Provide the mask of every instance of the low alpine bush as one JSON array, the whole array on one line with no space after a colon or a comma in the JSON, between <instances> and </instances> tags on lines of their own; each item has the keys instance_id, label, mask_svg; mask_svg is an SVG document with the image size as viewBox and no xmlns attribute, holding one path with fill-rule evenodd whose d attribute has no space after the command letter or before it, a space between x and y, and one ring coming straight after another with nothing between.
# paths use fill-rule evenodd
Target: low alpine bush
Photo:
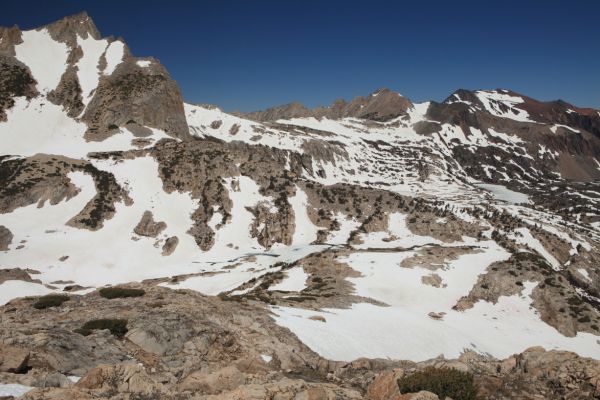
<instances>
[{"instance_id":1,"label":"low alpine bush","mask_svg":"<svg viewBox=\"0 0 600 400\"><path fill-rule=\"evenodd\" d=\"M53 307L58 307L62 305L62 304L70 299L69 295L60 294L49 294L39 298L36 303L33 304L33 307L37 309L45 309Z\"/></svg>"},{"instance_id":2,"label":"low alpine bush","mask_svg":"<svg viewBox=\"0 0 600 400\"><path fill-rule=\"evenodd\" d=\"M123 298L136 297L140 297L144 295L145 291L141 289L126 288L120 287L111 287L107 288L103 288L99 290L99 294L103 297L108 299Z\"/></svg>"},{"instance_id":3,"label":"low alpine bush","mask_svg":"<svg viewBox=\"0 0 600 400\"><path fill-rule=\"evenodd\" d=\"M413 393L425 390L436 394L441 399L449 397L455 400L477 400L477 389L474 383L473 376L469 373L450 368L439 368L429 367L399 379L398 384L401 393Z\"/></svg>"},{"instance_id":4,"label":"low alpine bush","mask_svg":"<svg viewBox=\"0 0 600 400\"><path fill-rule=\"evenodd\" d=\"M84 336L88 336L95 330L102 330L107 329L115 336L120 338L124 336L128 331L127 327L127 320L121 319L98 319L86 322L82 327L75 330L75 332L80 334Z\"/></svg>"}]
</instances>

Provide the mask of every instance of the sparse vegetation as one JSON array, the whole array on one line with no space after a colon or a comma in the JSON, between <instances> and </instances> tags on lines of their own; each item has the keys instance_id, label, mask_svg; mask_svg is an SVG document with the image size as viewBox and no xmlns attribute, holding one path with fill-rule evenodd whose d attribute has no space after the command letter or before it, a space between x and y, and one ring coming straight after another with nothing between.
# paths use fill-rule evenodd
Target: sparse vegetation
<instances>
[{"instance_id":1,"label":"sparse vegetation","mask_svg":"<svg viewBox=\"0 0 600 400\"><path fill-rule=\"evenodd\" d=\"M88 336L95 330L102 330L107 329L115 336L120 338L124 336L128 331L127 326L127 320L121 319L99 319L97 320L92 320L85 323L82 327L75 330L75 332L80 334L84 336Z\"/></svg>"},{"instance_id":2,"label":"sparse vegetation","mask_svg":"<svg viewBox=\"0 0 600 400\"><path fill-rule=\"evenodd\" d=\"M474 383L473 376L469 373L449 368L439 368L429 367L397 380L401 393L413 393L425 390L436 394L442 399L449 397L455 400L477 400L477 389Z\"/></svg>"},{"instance_id":3,"label":"sparse vegetation","mask_svg":"<svg viewBox=\"0 0 600 400\"><path fill-rule=\"evenodd\" d=\"M110 287L108 288L103 288L99 290L100 296L109 299L122 298L137 297L142 297L146 292L142 289L127 288L119 287Z\"/></svg>"},{"instance_id":4,"label":"sparse vegetation","mask_svg":"<svg viewBox=\"0 0 600 400\"><path fill-rule=\"evenodd\" d=\"M37 309L45 309L53 307L58 307L62 305L62 304L71 298L67 295L61 294L51 294L40 297L36 303L32 306Z\"/></svg>"}]
</instances>

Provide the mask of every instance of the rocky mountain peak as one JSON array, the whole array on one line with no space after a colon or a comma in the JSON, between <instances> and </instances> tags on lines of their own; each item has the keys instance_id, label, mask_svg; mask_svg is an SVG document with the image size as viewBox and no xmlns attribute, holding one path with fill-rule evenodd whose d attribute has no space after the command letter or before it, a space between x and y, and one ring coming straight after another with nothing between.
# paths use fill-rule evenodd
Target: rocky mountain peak
<instances>
[{"instance_id":1,"label":"rocky mountain peak","mask_svg":"<svg viewBox=\"0 0 600 400\"><path fill-rule=\"evenodd\" d=\"M59 20L46 25L37 29L47 29L55 40L65 42L75 40L77 35L84 39L90 37L97 40L101 40L101 35L92 18L84 10L82 12L65 17Z\"/></svg>"},{"instance_id":2,"label":"rocky mountain peak","mask_svg":"<svg viewBox=\"0 0 600 400\"><path fill-rule=\"evenodd\" d=\"M179 88L159 62L152 58L137 58L132 56L126 44L120 39L102 37L91 17L83 12L62 19L34 30L21 31L16 28L1 28L0 63L1 80L8 90L0 96L0 120L5 119L7 111L15 105L15 98L24 96L30 100L35 94L62 108L66 115L87 125L85 140L103 141L129 128L138 131L142 127L158 129L173 137L184 138L190 136L184 113L182 100Z\"/></svg>"},{"instance_id":3,"label":"rocky mountain peak","mask_svg":"<svg viewBox=\"0 0 600 400\"><path fill-rule=\"evenodd\" d=\"M352 100L344 111L344 116L379 121L386 121L405 114L407 110L413 106L410 100L404 97L400 94L389 89L383 88L376 91L366 97L357 97Z\"/></svg>"},{"instance_id":4,"label":"rocky mountain peak","mask_svg":"<svg viewBox=\"0 0 600 400\"><path fill-rule=\"evenodd\" d=\"M302 104L298 102L292 102L290 103L269 108L262 111L259 111L247 113L237 113L237 115L243 116L243 117L258 121L275 121L281 119L303 118L306 117L314 116L313 112Z\"/></svg>"},{"instance_id":5,"label":"rocky mountain peak","mask_svg":"<svg viewBox=\"0 0 600 400\"><path fill-rule=\"evenodd\" d=\"M403 96L399 93L392 90L388 88L379 88L371 93L370 95L371 97L375 97L381 94L382 95L386 96L389 95L396 95L401 97Z\"/></svg>"},{"instance_id":6,"label":"rocky mountain peak","mask_svg":"<svg viewBox=\"0 0 600 400\"><path fill-rule=\"evenodd\" d=\"M300 103L294 102L280 106L270 108L262 111L247 113L238 113L238 115L257 121L275 121L281 119L304 118L309 117L334 119L349 118L356 118L368 120L385 121L392 119L405 114L408 109L412 107L412 103L408 99L393 91L383 88L375 91L369 95L365 96L358 96L354 98L349 102L344 99L335 99L330 106L321 106L311 110Z\"/></svg>"}]
</instances>

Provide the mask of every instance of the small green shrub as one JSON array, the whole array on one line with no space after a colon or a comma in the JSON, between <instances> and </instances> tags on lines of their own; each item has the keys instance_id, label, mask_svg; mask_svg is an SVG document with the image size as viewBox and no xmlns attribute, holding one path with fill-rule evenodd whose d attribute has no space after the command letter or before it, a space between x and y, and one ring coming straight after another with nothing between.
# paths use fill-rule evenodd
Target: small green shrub
<instances>
[{"instance_id":1,"label":"small green shrub","mask_svg":"<svg viewBox=\"0 0 600 400\"><path fill-rule=\"evenodd\" d=\"M44 309L52 307L58 307L62 305L62 304L70 299L69 295L59 294L51 294L40 297L34 305L32 306L37 309Z\"/></svg>"},{"instance_id":2,"label":"small green shrub","mask_svg":"<svg viewBox=\"0 0 600 400\"><path fill-rule=\"evenodd\" d=\"M436 394L441 399L449 397L455 400L477 400L477 389L474 383L472 374L449 368L439 368L429 367L425 369L404 377L398 380L399 389L401 393L413 393L425 390Z\"/></svg>"},{"instance_id":3,"label":"small green shrub","mask_svg":"<svg viewBox=\"0 0 600 400\"><path fill-rule=\"evenodd\" d=\"M127 324L127 320L121 319L99 319L97 320L92 320L85 323L82 327L75 330L75 332L80 334L84 336L88 336L90 334L95 330L101 330L108 329L115 336L121 338L126 334L128 330L126 326Z\"/></svg>"},{"instance_id":4,"label":"small green shrub","mask_svg":"<svg viewBox=\"0 0 600 400\"><path fill-rule=\"evenodd\" d=\"M111 287L107 288L103 288L99 290L99 294L103 297L108 299L123 298L136 297L140 297L144 295L145 291L141 289L126 288L118 287Z\"/></svg>"}]
</instances>

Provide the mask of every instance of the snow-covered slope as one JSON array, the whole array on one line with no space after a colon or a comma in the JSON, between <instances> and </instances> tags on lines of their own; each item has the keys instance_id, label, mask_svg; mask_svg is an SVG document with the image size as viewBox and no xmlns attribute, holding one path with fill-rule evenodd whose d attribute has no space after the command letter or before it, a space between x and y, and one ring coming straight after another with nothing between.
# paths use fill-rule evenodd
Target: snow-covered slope
<instances>
[{"instance_id":1,"label":"snow-covered slope","mask_svg":"<svg viewBox=\"0 0 600 400\"><path fill-rule=\"evenodd\" d=\"M466 348L503 357L533 345L571 350L600 359L599 330L600 189L594 179L600 178L600 115L559 102L552 107L509 91L458 91L443 102L414 103L388 90L314 110L293 106L235 117L215 107L184 104L173 81L155 59L135 59L121 40L102 39L88 16L82 13L34 31L0 30L9 43L0 54L4 92L0 96L0 302L17 297L67 291L79 294L107 285L147 280L147 284L194 290L239 301L267 303L278 323L287 327L316 352L328 358L348 360L362 356L422 360L442 354L454 358Z\"/></svg>"}]
</instances>

